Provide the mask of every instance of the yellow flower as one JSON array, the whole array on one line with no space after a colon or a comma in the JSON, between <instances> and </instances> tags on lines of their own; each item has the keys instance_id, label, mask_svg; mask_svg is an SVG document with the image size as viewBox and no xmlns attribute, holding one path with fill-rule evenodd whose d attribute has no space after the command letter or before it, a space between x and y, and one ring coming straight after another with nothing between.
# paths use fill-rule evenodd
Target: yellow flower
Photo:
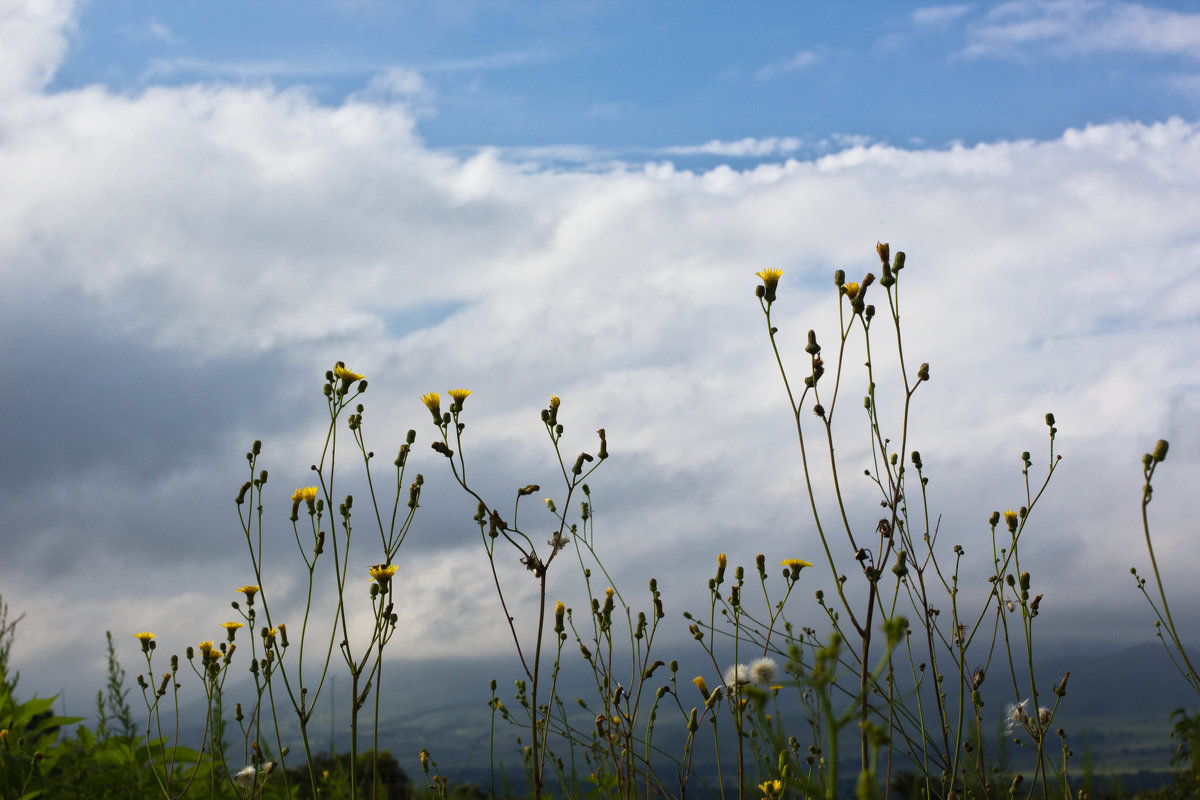
<instances>
[{"instance_id":1,"label":"yellow flower","mask_svg":"<svg viewBox=\"0 0 1200 800\"><path fill-rule=\"evenodd\" d=\"M197 648L206 658L214 648L214 642L206 640L199 642Z\"/></svg>"},{"instance_id":2,"label":"yellow flower","mask_svg":"<svg viewBox=\"0 0 1200 800\"><path fill-rule=\"evenodd\" d=\"M230 642L234 641L236 631L242 627L243 627L243 623L234 621L220 623L227 631L228 639Z\"/></svg>"},{"instance_id":3,"label":"yellow flower","mask_svg":"<svg viewBox=\"0 0 1200 800\"><path fill-rule=\"evenodd\" d=\"M561 402L560 398L556 395L552 395L550 401L550 406L551 410L556 410L560 406Z\"/></svg>"},{"instance_id":4,"label":"yellow flower","mask_svg":"<svg viewBox=\"0 0 1200 800\"><path fill-rule=\"evenodd\" d=\"M1010 532L1015 532L1018 523L1019 517L1017 513L1011 509L1002 512Z\"/></svg>"},{"instance_id":5,"label":"yellow flower","mask_svg":"<svg viewBox=\"0 0 1200 800\"><path fill-rule=\"evenodd\" d=\"M701 676L697 676L691 680L699 691L706 702L710 695L705 679Z\"/></svg>"},{"instance_id":6,"label":"yellow flower","mask_svg":"<svg viewBox=\"0 0 1200 800\"><path fill-rule=\"evenodd\" d=\"M773 268L769 268L758 271L755 275L763 281L763 297L768 303L773 302L776 298L776 291L780 278L783 273L783 269Z\"/></svg>"},{"instance_id":7,"label":"yellow flower","mask_svg":"<svg viewBox=\"0 0 1200 800\"><path fill-rule=\"evenodd\" d=\"M394 564L380 564L370 567L370 577L382 586L386 586L399 567Z\"/></svg>"},{"instance_id":8,"label":"yellow flower","mask_svg":"<svg viewBox=\"0 0 1200 800\"><path fill-rule=\"evenodd\" d=\"M246 596L248 602L252 604L256 594L260 589L260 587L256 585L246 585L237 590Z\"/></svg>"},{"instance_id":9,"label":"yellow flower","mask_svg":"<svg viewBox=\"0 0 1200 800\"><path fill-rule=\"evenodd\" d=\"M291 499L294 511L298 507L301 502L307 502L311 508L317 499L318 489L314 486L297 488L294 492Z\"/></svg>"},{"instance_id":10,"label":"yellow flower","mask_svg":"<svg viewBox=\"0 0 1200 800\"><path fill-rule=\"evenodd\" d=\"M797 558L789 558L781 561L781 566L788 568L790 571L790 580L794 581L798 580L800 572L803 568L813 566L812 562Z\"/></svg>"},{"instance_id":11,"label":"yellow flower","mask_svg":"<svg viewBox=\"0 0 1200 800\"><path fill-rule=\"evenodd\" d=\"M340 363L334 367L334 373L337 378L341 380L347 385L355 381L364 379L364 375L356 373L345 367L343 364Z\"/></svg>"},{"instance_id":12,"label":"yellow flower","mask_svg":"<svg viewBox=\"0 0 1200 800\"><path fill-rule=\"evenodd\" d=\"M845 284L844 288L849 299L853 301L858 294L860 289L859 283L855 282L850 282Z\"/></svg>"},{"instance_id":13,"label":"yellow flower","mask_svg":"<svg viewBox=\"0 0 1200 800\"><path fill-rule=\"evenodd\" d=\"M452 410L457 411L455 412L461 411L466 397L472 393L471 390L460 388L448 390L448 394L454 401Z\"/></svg>"},{"instance_id":14,"label":"yellow flower","mask_svg":"<svg viewBox=\"0 0 1200 800\"><path fill-rule=\"evenodd\" d=\"M435 392L430 392L420 397L421 402L428 408L433 415L436 421L440 423L441 419L440 400L439 394Z\"/></svg>"},{"instance_id":15,"label":"yellow flower","mask_svg":"<svg viewBox=\"0 0 1200 800\"><path fill-rule=\"evenodd\" d=\"M779 779L763 782L759 787L767 799L778 797L782 793L783 785Z\"/></svg>"},{"instance_id":16,"label":"yellow flower","mask_svg":"<svg viewBox=\"0 0 1200 800\"><path fill-rule=\"evenodd\" d=\"M727 565L727 557L725 553L718 553L718 567L721 569L725 569Z\"/></svg>"},{"instance_id":17,"label":"yellow flower","mask_svg":"<svg viewBox=\"0 0 1200 800\"><path fill-rule=\"evenodd\" d=\"M151 645L151 641L156 635L147 631L134 634L134 638L137 638L141 643L143 652L149 652Z\"/></svg>"}]
</instances>

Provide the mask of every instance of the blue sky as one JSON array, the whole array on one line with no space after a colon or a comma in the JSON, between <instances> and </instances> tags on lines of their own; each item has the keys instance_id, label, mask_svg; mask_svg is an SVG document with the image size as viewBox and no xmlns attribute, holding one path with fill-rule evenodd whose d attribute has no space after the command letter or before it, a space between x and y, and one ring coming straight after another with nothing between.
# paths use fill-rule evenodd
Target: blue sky
<instances>
[{"instance_id":1,"label":"blue sky","mask_svg":"<svg viewBox=\"0 0 1200 800\"><path fill-rule=\"evenodd\" d=\"M52 87L72 88L99 80L121 90L215 80L307 87L322 103L337 104L388 69L412 70L424 85L420 134L430 146L546 147L574 144L642 159L659 149L722 140L793 138L806 154L835 135L865 137L901 146L1051 137L1069 127L1127 119L1161 119L1175 114L1194 115L1198 100L1196 43L1181 5L1135 6L1105 3L928 4L897 2L817 3L374 3L172 3L106 2L85 5L69 52Z\"/></svg>"},{"instance_id":2,"label":"blue sky","mask_svg":"<svg viewBox=\"0 0 1200 800\"><path fill-rule=\"evenodd\" d=\"M0 370L0 481L0 593L24 619L15 654L29 688L52 694L74 679L102 683L101 632L159 631L168 651L212 635L235 588L249 582L232 505L249 441L262 438L278 511L271 542L287 544L286 510L323 440L321 377L339 358L370 377L371 432L386 453L413 427L422 431L413 466L427 475L426 503L403 554L405 659L509 653L502 625L463 625L498 614L467 504L428 445L423 392L469 386L470 436L481 484L498 493L554 478L537 413L557 393L581 448L604 426L613 458L592 483L612 570L637 587L657 573L685 645L680 610L701 606L716 552L737 563L811 555L819 547L799 493L800 464L753 289L760 268L784 268L777 320L791 353L800 356L810 327L828 341L837 316L831 274L876 269L876 240L908 252L908 351L934 368L914 425L947 545L981 553L990 512L1023 504L1018 453L1045 453L1044 413L1057 413L1062 463L1027 549L1047 592L1042 617L1051 647L1106 646L1150 638L1148 619L1127 571L1144 560L1137 511L1141 454L1162 436L1173 442L1154 508L1169 579L1184 604L1200 599L1192 573L1200 551L1186 505L1200 460L1200 121L1200 14L1183 5L1077 0L948 5L888 3L593 4L139 3L30 1L0 7ZM298 615L300 596L279 550L280 613ZM870 462L869 441L848 427L841 456L857 468ZM873 527L870 486L857 486L863 523ZM565 579L553 591L580 608L579 588ZM512 607L530 614L528 591Z\"/></svg>"}]
</instances>

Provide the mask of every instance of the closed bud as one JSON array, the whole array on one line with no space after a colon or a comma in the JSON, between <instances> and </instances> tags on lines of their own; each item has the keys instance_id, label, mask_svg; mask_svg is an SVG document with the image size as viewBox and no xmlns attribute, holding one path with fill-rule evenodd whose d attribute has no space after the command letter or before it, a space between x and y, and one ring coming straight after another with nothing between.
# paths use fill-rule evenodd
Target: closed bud
<instances>
[{"instance_id":1,"label":"closed bud","mask_svg":"<svg viewBox=\"0 0 1200 800\"><path fill-rule=\"evenodd\" d=\"M927 362L921 364L918 373L918 378L922 381L929 381L929 365Z\"/></svg>"},{"instance_id":2,"label":"closed bud","mask_svg":"<svg viewBox=\"0 0 1200 800\"><path fill-rule=\"evenodd\" d=\"M896 279L890 266L886 262L882 269L882 276L880 279L880 285L886 288L890 287L896 283Z\"/></svg>"},{"instance_id":3,"label":"closed bud","mask_svg":"<svg viewBox=\"0 0 1200 800\"><path fill-rule=\"evenodd\" d=\"M804 350L811 355L815 355L820 352L821 348L817 341L814 330L808 330L808 342Z\"/></svg>"},{"instance_id":4,"label":"closed bud","mask_svg":"<svg viewBox=\"0 0 1200 800\"><path fill-rule=\"evenodd\" d=\"M896 272L900 271L903 267L905 262L905 255L904 251L898 251L895 255L893 262L893 271Z\"/></svg>"},{"instance_id":5,"label":"closed bud","mask_svg":"<svg viewBox=\"0 0 1200 800\"><path fill-rule=\"evenodd\" d=\"M837 287L840 288L845 284L845 274L844 270L839 269L835 271L834 278L834 282Z\"/></svg>"},{"instance_id":6,"label":"closed bud","mask_svg":"<svg viewBox=\"0 0 1200 800\"><path fill-rule=\"evenodd\" d=\"M1169 446L1167 441L1159 439L1157 442L1151 455L1155 463L1160 463L1165 460Z\"/></svg>"}]
</instances>

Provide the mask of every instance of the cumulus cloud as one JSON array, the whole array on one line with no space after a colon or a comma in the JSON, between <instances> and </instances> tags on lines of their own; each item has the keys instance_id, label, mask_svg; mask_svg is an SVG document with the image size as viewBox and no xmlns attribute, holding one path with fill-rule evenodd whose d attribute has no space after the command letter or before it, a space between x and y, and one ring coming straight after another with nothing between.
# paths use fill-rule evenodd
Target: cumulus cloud
<instances>
[{"instance_id":1,"label":"cumulus cloud","mask_svg":"<svg viewBox=\"0 0 1200 800\"><path fill-rule=\"evenodd\" d=\"M995 55L1024 57L1043 48L1061 55L1074 55L1101 52L1121 52L1181 56L1200 60L1200 14L1148 7L1140 4L1102 0L1053 0L1049 2L1015 0L993 7L971 31L964 53L969 56Z\"/></svg>"},{"instance_id":2,"label":"cumulus cloud","mask_svg":"<svg viewBox=\"0 0 1200 800\"><path fill-rule=\"evenodd\" d=\"M0 10L0 40L5 45L0 52L0 100L12 93L39 90L50 82L68 45L68 37L74 26L75 3L71 0L44 0L33 3L6 3Z\"/></svg>"},{"instance_id":3,"label":"cumulus cloud","mask_svg":"<svg viewBox=\"0 0 1200 800\"><path fill-rule=\"evenodd\" d=\"M932 363L932 381L917 394L910 445L922 451L945 541L984 559L988 513L1025 502L1017 454L1028 449L1046 461L1045 411L1058 414L1063 465L1037 516L1026 555L1047 587L1043 619L1068 627L1075 610L1115 601L1112 586L1136 559L1139 454L1197 404L1200 290L1191 279L1200 249L1193 210L1200 183L1200 126L1179 120L1089 126L1051 139L912 150L850 139L823 157L693 171L665 162L549 169L486 149L464 155L429 149L405 100L362 93L328 108L302 90L190 85L119 95L100 86L51 94L27 91L0 105L0 255L6 286L0 297L0 413L7 491L0 500L0 586L33 634L18 651L32 689L64 686L61 643L160 625L185 644L224 619L233 588L253 581L233 497L247 474L244 452L253 437L265 441L267 575L287 616L302 599L287 512L292 488L308 484L326 432L321 377L337 358L369 376L365 436L379 454L395 451L409 426L421 431L411 468L427 475L424 504L405 550L406 620L424 633L404 645L409 658L456 652L465 638L445 617L497 624L471 502L451 483L418 395L469 386L464 447L473 476L494 506L507 507L517 486L539 482L554 497L558 467L537 414L552 392L562 397L567 452L596 448L596 428L606 427L612 457L592 481L598 548L631 592L657 574L672 620L707 601L706 577L719 550L738 563L819 553L801 492L792 424L754 294L756 269L785 269L775 313L787 362L800 371L807 329L816 329L832 358L838 314L831 273L876 270L876 239L909 253L901 300L909 361ZM1190 593L1183 568L1200 554L1184 526L1185 477L1200 455L1189 444L1173 450L1154 509L1174 558L1167 578ZM839 428L847 477L870 465L870 442L849 398ZM363 486L348 464L341 490L355 493L365 532L350 561L361 573L376 560ZM713 155L786 155L793 139L712 143ZM514 559L502 564L519 621L528 621L531 583ZM877 499L866 479L847 478L857 520L871 527ZM23 75L54 68L45 50L28 51ZM555 594L581 608L580 587L562 575ZM472 637L479 651L504 650L503 635ZM862 397L864 377L847 375L846 398ZM421 84L403 73L381 79L404 90Z\"/></svg>"}]
</instances>

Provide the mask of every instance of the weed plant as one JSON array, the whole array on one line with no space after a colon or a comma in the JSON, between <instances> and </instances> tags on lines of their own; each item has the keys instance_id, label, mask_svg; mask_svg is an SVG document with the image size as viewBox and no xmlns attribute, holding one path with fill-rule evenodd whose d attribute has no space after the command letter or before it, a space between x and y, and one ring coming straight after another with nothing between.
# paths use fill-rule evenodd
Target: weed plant
<instances>
[{"instance_id":1,"label":"weed plant","mask_svg":"<svg viewBox=\"0 0 1200 800\"><path fill-rule=\"evenodd\" d=\"M605 565L590 478L609 457L606 430L600 426L584 451L568 444L564 403L552 396L539 418L557 476L554 487L521 484L506 498L489 497L468 471L464 388L421 396L436 431L432 447L475 508L472 524L515 650L518 677L511 698L491 681L491 777L485 791L453 786L430 748L417 753L427 797L684 798L1069 798L1082 796L1072 776L1071 737L1055 722L1071 675L1035 676L1034 664L1043 594L1026 557L1035 511L1059 463L1054 416L1047 413L1046 456L1019 455L1024 491L983 514L967 545L946 540L931 502L913 409L931 382L931 365L910 358L901 333L902 286L908 279L905 254L878 244L878 266L853 282L837 269L830 300L838 308L836 332L808 331L802 355L791 353L774 316L784 273L764 268L755 291L803 467L795 499L808 510L809 550L732 566L718 552L702 610L670 609L656 578L641 592L625 587ZM365 378L340 362L324 376L328 426L310 485L291 493L289 518L296 551L289 569L303 577L305 603L298 619L283 619L283 593L268 584L282 566L268 560L263 544L268 512L289 507L270 494L259 441L246 454L249 476L234 498L249 568L218 636L163 659L152 631L136 633L143 663L132 705L116 646L108 636L108 682L97 698L96 724L63 731L79 719L53 715L51 698L17 702L9 660L15 625L0 603L0 797L382 798L411 795L406 776L378 739L387 650L397 635L396 585L399 551L416 517L424 479L404 477L416 433L410 430L390 466L384 492L365 438ZM1163 441L1144 459L1143 524L1155 585L1133 573L1156 618L1156 629L1188 684L1200 694L1197 675L1178 635L1152 548L1148 512L1153 474L1168 452ZM349 754L318 753L312 730L314 710L338 672L349 676ZM1200 720L1182 709L1174 717L1183 792L1200 789ZM339 494L347 457L367 491L367 542L362 542L352 494ZM206 709L202 734L189 741L181 721L182 697L198 688ZM511 729L528 786L515 792L500 765L507 754ZM507 568L518 561L537 590L534 609L523 608ZM247 670L253 691L227 708L228 680L232 669ZM583 669L589 689L582 697L566 692L564 676ZM570 604L551 596L551 585L578 599ZM984 701L985 682L989 698L1005 698L1003 713ZM376 565L360 573L364 546ZM997 725L1005 747L990 746Z\"/></svg>"}]
</instances>

